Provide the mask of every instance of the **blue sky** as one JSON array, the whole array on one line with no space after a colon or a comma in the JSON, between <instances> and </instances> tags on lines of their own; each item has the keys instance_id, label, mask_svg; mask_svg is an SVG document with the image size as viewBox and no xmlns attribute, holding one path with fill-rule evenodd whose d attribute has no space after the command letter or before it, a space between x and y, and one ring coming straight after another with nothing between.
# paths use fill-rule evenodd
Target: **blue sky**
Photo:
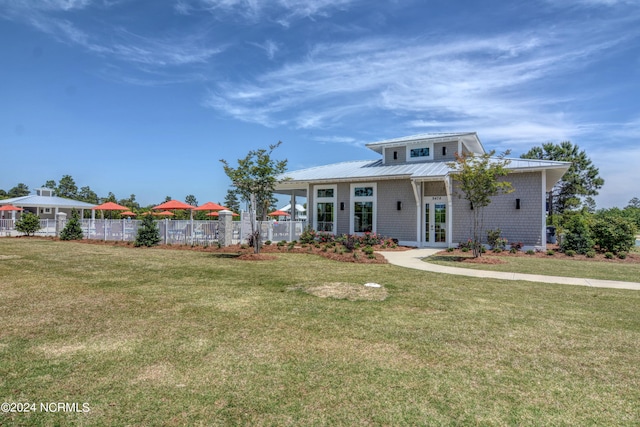
<instances>
[{"instance_id":1,"label":"blue sky","mask_svg":"<svg viewBox=\"0 0 640 427\"><path fill-rule=\"evenodd\" d=\"M218 159L234 160L281 140L274 157L288 159L290 170L347 160L374 159L378 156L363 146L369 142L426 132L476 131L487 149L510 150L515 157L542 143L569 140L586 150L606 182L596 200L599 207L624 206L633 196L640 197L640 2L636 0L421 1L275 0L0 0L0 188L8 190L20 181L33 188L70 174L79 186L89 186L101 197L112 191L119 199L134 194L143 206L194 193L199 202L222 201L230 184Z\"/></svg>"}]
</instances>

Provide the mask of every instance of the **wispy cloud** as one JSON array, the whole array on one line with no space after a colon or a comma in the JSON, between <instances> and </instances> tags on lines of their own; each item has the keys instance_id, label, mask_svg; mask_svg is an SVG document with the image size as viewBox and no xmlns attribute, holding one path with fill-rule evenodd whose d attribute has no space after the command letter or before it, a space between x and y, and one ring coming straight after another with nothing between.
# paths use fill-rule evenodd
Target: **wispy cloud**
<instances>
[{"instance_id":1,"label":"wispy cloud","mask_svg":"<svg viewBox=\"0 0 640 427\"><path fill-rule=\"evenodd\" d=\"M180 35L170 35L151 37L136 34L121 27L109 26L102 28L87 28L88 22L83 22L84 28L63 13L95 6L100 7L108 7L113 4L105 1L77 0L57 0L14 2L0 0L0 5L6 5L4 16L9 19L24 22L63 43L80 47L91 53L97 54L111 59L139 65L138 71L145 69L142 67L165 67L203 64L226 49L226 45L210 46L206 31L193 31Z\"/></svg>"},{"instance_id":2,"label":"wispy cloud","mask_svg":"<svg viewBox=\"0 0 640 427\"><path fill-rule=\"evenodd\" d=\"M570 33L543 35L532 32L463 40L457 39L434 43L423 40L380 39L316 45L305 58L260 75L252 82L229 82L219 86L215 96L217 100L209 106L224 105L223 112L243 121L266 123L285 123L301 128L324 127L354 113L377 110L397 113L420 114L453 124L468 124L475 129L480 125L495 127L492 123L516 123L529 133L548 135L550 130L570 134L573 128L569 120L545 112L548 107L574 101L555 94L538 94L529 89L544 80L567 73L596 60L599 54L618 44L621 40L596 39L571 45L565 42Z\"/></svg>"},{"instance_id":3,"label":"wispy cloud","mask_svg":"<svg viewBox=\"0 0 640 427\"><path fill-rule=\"evenodd\" d=\"M318 17L325 17L337 10L343 10L348 8L359 0L179 0L174 7L180 14L188 14L206 11L213 13L222 13L254 22L263 19L271 20L287 27L294 20L306 18L314 19Z\"/></svg>"}]
</instances>

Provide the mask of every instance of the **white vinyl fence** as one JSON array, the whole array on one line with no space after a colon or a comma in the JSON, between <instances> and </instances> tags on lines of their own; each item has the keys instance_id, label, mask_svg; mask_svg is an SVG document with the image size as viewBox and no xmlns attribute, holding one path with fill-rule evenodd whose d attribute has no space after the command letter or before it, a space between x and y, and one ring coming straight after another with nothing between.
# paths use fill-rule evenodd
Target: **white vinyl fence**
<instances>
[{"instance_id":1,"label":"white vinyl fence","mask_svg":"<svg viewBox=\"0 0 640 427\"><path fill-rule=\"evenodd\" d=\"M218 243L219 220L156 220L162 244L189 244L206 246ZM142 220L120 219L81 219L81 226L84 239L111 241L135 241L138 228L141 224ZM287 241L298 240L300 235L306 226L306 221L266 221L258 223L263 241L271 240L275 242L283 240ZM251 224L247 221L232 221L232 244L246 243L251 233ZM41 229L35 233L40 236L56 236L56 221L52 219L44 219L40 221ZM23 234L15 230L15 221L8 219L0 219L0 236L15 236ZM62 229L68 219L59 225Z\"/></svg>"}]
</instances>

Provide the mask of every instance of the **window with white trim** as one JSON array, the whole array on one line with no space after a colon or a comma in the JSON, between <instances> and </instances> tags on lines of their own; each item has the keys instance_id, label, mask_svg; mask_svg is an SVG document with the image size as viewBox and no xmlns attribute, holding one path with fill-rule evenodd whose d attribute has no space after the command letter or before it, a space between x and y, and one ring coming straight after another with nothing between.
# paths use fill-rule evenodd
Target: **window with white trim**
<instances>
[{"instance_id":1,"label":"window with white trim","mask_svg":"<svg viewBox=\"0 0 640 427\"><path fill-rule=\"evenodd\" d=\"M336 226L336 218L335 209L336 205L337 189L336 185L317 187L315 187L314 208L314 229L317 231L334 233Z\"/></svg>"},{"instance_id":2,"label":"window with white trim","mask_svg":"<svg viewBox=\"0 0 640 427\"><path fill-rule=\"evenodd\" d=\"M376 209L377 187L375 183L365 183L363 184L351 184L351 198L350 231L353 235L355 233L376 232Z\"/></svg>"}]
</instances>

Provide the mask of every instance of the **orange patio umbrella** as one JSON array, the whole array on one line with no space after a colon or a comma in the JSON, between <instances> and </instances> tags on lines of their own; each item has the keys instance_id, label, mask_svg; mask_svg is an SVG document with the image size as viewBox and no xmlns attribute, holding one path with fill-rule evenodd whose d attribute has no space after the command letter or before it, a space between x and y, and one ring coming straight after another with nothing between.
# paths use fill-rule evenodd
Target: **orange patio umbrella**
<instances>
[{"instance_id":1,"label":"orange patio umbrella","mask_svg":"<svg viewBox=\"0 0 640 427\"><path fill-rule=\"evenodd\" d=\"M170 200L154 207L151 209L158 210L178 210L183 209L190 210L194 209L194 206L185 203L177 200Z\"/></svg>"},{"instance_id":2,"label":"orange patio umbrella","mask_svg":"<svg viewBox=\"0 0 640 427\"><path fill-rule=\"evenodd\" d=\"M125 211L129 210L129 208L118 204L113 202L107 202L100 205L93 207L92 210L99 210L103 211L102 215L104 219L104 211Z\"/></svg>"},{"instance_id":3,"label":"orange patio umbrella","mask_svg":"<svg viewBox=\"0 0 640 427\"><path fill-rule=\"evenodd\" d=\"M154 215L163 216L173 216L174 214L173 212L166 210L161 212L155 213L154 214Z\"/></svg>"},{"instance_id":4,"label":"orange patio umbrella","mask_svg":"<svg viewBox=\"0 0 640 427\"><path fill-rule=\"evenodd\" d=\"M270 216L290 216L290 214L281 210L277 210L268 214Z\"/></svg>"},{"instance_id":5,"label":"orange patio umbrella","mask_svg":"<svg viewBox=\"0 0 640 427\"><path fill-rule=\"evenodd\" d=\"M219 212L217 211L213 212L210 213L206 215L208 216L217 217L219 216ZM240 215L236 213L232 213L232 216L236 216L236 217Z\"/></svg>"},{"instance_id":6,"label":"orange patio umbrella","mask_svg":"<svg viewBox=\"0 0 640 427\"><path fill-rule=\"evenodd\" d=\"M11 205L5 205L0 207L0 211L21 211L24 209L22 208Z\"/></svg>"},{"instance_id":7,"label":"orange patio umbrella","mask_svg":"<svg viewBox=\"0 0 640 427\"><path fill-rule=\"evenodd\" d=\"M131 211L127 211L125 212L121 212L121 215L126 216L136 216L137 214Z\"/></svg>"},{"instance_id":8,"label":"orange patio umbrella","mask_svg":"<svg viewBox=\"0 0 640 427\"><path fill-rule=\"evenodd\" d=\"M203 211L207 210L208 211L214 211L225 210L229 209L219 204L212 202L208 202L204 204L193 209L195 211Z\"/></svg>"}]
</instances>

